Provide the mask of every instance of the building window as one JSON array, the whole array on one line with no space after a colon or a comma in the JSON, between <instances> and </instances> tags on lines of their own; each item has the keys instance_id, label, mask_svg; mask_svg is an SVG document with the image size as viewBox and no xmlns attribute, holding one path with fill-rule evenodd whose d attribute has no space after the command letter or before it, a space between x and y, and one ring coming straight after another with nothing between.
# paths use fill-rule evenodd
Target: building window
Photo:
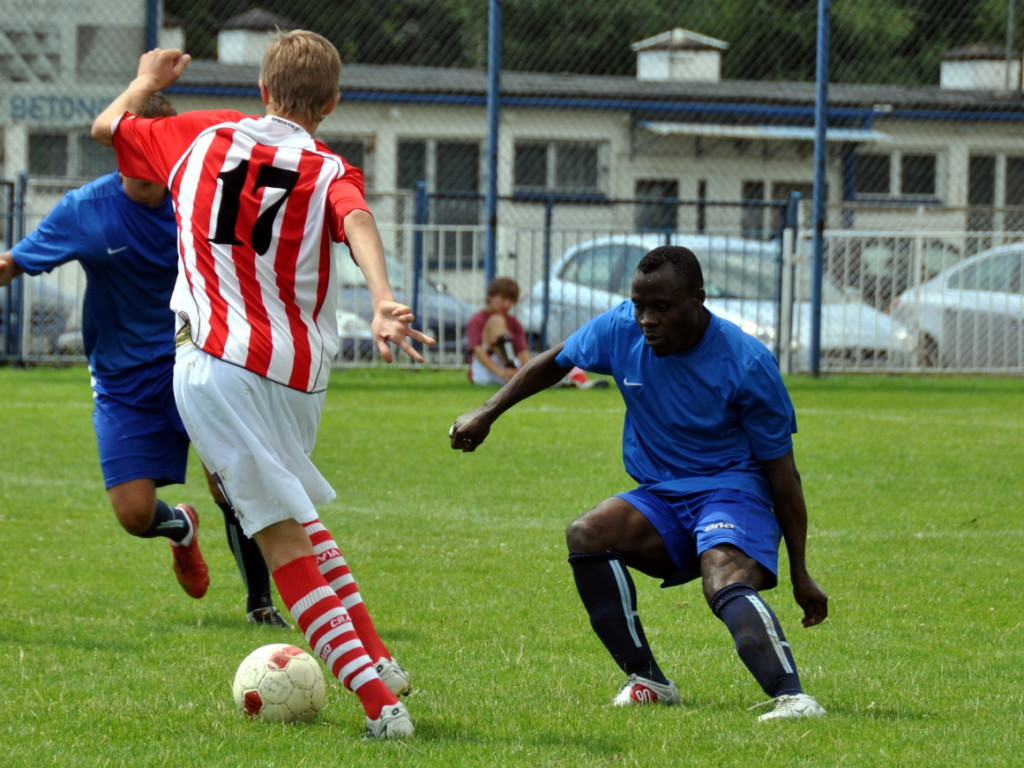
<instances>
[{"instance_id":1,"label":"building window","mask_svg":"<svg viewBox=\"0 0 1024 768\"><path fill-rule=\"evenodd\" d=\"M1018 231L1024 230L1024 156L1007 156L1006 163L1004 202L1009 209L1006 214L1006 222L1005 226L1007 230Z\"/></svg>"},{"instance_id":2,"label":"building window","mask_svg":"<svg viewBox=\"0 0 1024 768\"><path fill-rule=\"evenodd\" d=\"M969 159L968 172L968 204L971 209L968 213L968 229L972 231L990 231L994 229L994 214L991 208L995 203L996 157L992 155L971 155ZM991 245L986 238L973 243L967 250L973 252Z\"/></svg>"},{"instance_id":3,"label":"building window","mask_svg":"<svg viewBox=\"0 0 1024 768\"><path fill-rule=\"evenodd\" d=\"M370 139L364 138L339 137L324 138L325 145L332 151L344 158L347 163L358 168L363 172L365 185L368 191L374 187L373 180L373 171L370 153L367 148L370 143Z\"/></svg>"},{"instance_id":4,"label":"building window","mask_svg":"<svg viewBox=\"0 0 1024 768\"><path fill-rule=\"evenodd\" d=\"M452 226L449 230L441 228L431 234L428 257L430 268L437 268L443 260L445 268L451 268L458 265L468 267L476 265L482 260L483 237L476 229L482 221L483 198L480 186L481 174L481 151L479 141L417 140L400 140L398 147L397 185L400 189L413 190L418 182L424 182L431 197L429 214L431 224Z\"/></svg>"},{"instance_id":5,"label":"building window","mask_svg":"<svg viewBox=\"0 0 1024 768\"><path fill-rule=\"evenodd\" d=\"M77 171L76 175L82 178L95 178L113 172L117 167L116 157L112 148L100 144L92 139L90 135L78 135L77 140Z\"/></svg>"},{"instance_id":6,"label":"building window","mask_svg":"<svg viewBox=\"0 0 1024 768\"><path fill-rule=\"evenodd\" d=\"M401 189L413 190L418 182L425 182L428 191L437 198L432 203L431 219L433 223L474 225L480 223L480 169L481 155L479 141L464 141L404 140L399 142L398 153L397 185Z\"/></svg>"},{"instance_id":7,"label":"building window","mask_svg":"<svg viewBox=\"0 0 1024 768\"><path fill-rule=\"evenodd\" d=\"M543 191L547 186L547 154L547 145L542 143L524 142L516 145L515 151L514 174L514 186L517 191Z\"/></svg>"},{"instance_id":8,"label":"building window","mask_svg":"<svg viewBox=\"0 0 1024 768\"><path fill-rule=\"evenodd\" d=\"M635 218L636 229L649 230L668 231L676 229L679 188L678 181L662 180L637 180L635 186L635 196L637 200Z\"/></svg>"},{"instance_id":9,"label":"building window","mask_svg":"<svg viewBox=\"0 0 1024 768\"><path fill-rule=\"evenodd\" d=\"M428 183L427 162L427 141L400 141L398 146L397 185L398 189L414 190L418 182Z\"/></svg>"},{"instance_id":10,"label":"building window","mask_svg":"<svg viewBox=\"0 0 1024 768\"><path fill-rule=\"evenodd\" d=\"M516 141L514 155L514 190L517 194L540 193L580 194L585 195L602 194L605 184L602 157L607 150L603 143L591 142L547 142L546 141Z\"/></svg>"},{"instance_id":11,"label":"building window","mask_svg":"<svg viewBox=\"0 0 1024 768\"><path fill-rule=\"evenodd\" d=\"M865 153L856 155L856 162L854 190L857 197L890 197L935 198L937 194L937 156L933 153Z\"/></svg>"},{"instance_id":12,"label":"building window","mask_svg":"<svg viewBox=\"0 0 1024 768\"><path fill-rule=\"evenodd\" d=\"M889 195L891 187L891 158L889 154L858 154L856 161L855 184L855 194L860 195Z\"/></svg>"},{"instance_id":13,"label":"building window","mask_svg":"<svg viewBox=\"0 0 1024 768\"><path fill-rule=\"evenodd\" d=\"M28 144L28 171L31 176L56 178L91 179L112 172L116 169L116 160L113 149L96 143L88 133L80 131L68 133L30 133Z\"/></svg>"},{"instance_id":14,"label":"building window","mask_svg":"<svg viewBox=\"0 0 1024 768\"><path fill-rule=\"evenodd\" d=\"M1024 206L1024 156L1007 156L1006 161L1005 205L1017 207Z\"/></svg>"},{"instance_id":15,"label":"building window","mask_svg":"<svg viewBox=\"0 0 1024 768\"><path fill-rule=\"evenodd\" d=\"M28 173L33 176L62 177L68 177L68 136L64 133L34 133L29 136L28 155Z\"/></svg>"},{"instance_id":16,"label":"building window","mask_svg":"<svg viewBox=\"0 0 1024 768\"><path fill-rule=\"evenodd\" d=\"M596 146L576 144L557 144L556 148L556 188L561 191L590 193L598 191L598 152Z\"/></svg>"},{"instance_id":17,"label":"building window","mask_svg":"<svg viewBox=\"0 0 1024 768\"><path fill-rule=\"evenodd\" d=\"M744 181L741 187L741 197L744 202L741 212L741 228L743 236L758 239L763 236L765 220L765 207L764 203L765 191L765 183L760 181Z\"/></svg>"},{"instance_id":18,"label":"building window","mask_svg":"<svg viewBox=\"0 0 1024 768\"><path fill-rule=\"evenodd\" d=\"M932 154L903 154L901 158L901 193L906 196L921 196L934 197L936 193L936 156Z\"/></svg>"}]
</instances>

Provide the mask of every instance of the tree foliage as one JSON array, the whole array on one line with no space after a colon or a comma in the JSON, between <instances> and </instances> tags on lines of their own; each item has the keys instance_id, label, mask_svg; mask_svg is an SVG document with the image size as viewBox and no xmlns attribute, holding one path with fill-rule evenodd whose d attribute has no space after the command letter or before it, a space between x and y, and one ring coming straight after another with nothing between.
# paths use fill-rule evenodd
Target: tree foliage
<instances>
[{"instance_id":1,"label":"tree foliage","mask_svg":"<svg viewBox=\"0 0 1024 768\"><path fill-rule=\"evenodd\" d=\"M502 0L502 64L506 70L631 75L636 69L631 43L679 26L729 42L723 58L723 75L730 79L765 80L814 80L816 61L818 0L718 0L713 3L684 3L657 0ZM185 21L189 52L200 57L216 57L216 33L221 23L256 6L325 35L337 45L345 62L481 68L487 64L488 4L485 0L350 0L341 6L332 0L165 0L165 11ZM1001 46L1006 43L1010 0L831 0L830 79L834 82L937 84L941 56L953 48L979 42ZM1016 47L1022 22L1014 18L1012 40Z\"/></svg>"}]
</instances>

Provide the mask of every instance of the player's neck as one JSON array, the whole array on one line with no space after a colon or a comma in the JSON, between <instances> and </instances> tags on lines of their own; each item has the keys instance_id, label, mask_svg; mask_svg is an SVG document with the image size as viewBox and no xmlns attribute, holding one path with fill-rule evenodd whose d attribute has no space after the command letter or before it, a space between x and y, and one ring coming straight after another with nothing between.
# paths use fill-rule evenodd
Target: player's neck
<instances>
[{"instance_id":1,"label":"player's neck","mask_svg":"<svg viewBox=\"0 0 1024 768\"><path fill-rule=\"evenodd\" d=\"M166 198L167 192L166 188L160 184L127 177L121 175L121 182L126 195L135 202L146 206L155 208L161 206Z\"/></svg>"},{"instance_id":2,"label":"player's neck","mask_svg":"<svg viewBox=\"0 0 1024 768\"><path fill-rule=\"evenodd\" d=\"M320 122L312 123L303 117L276 111L272 105L268 105L266 112L267 117L276 117L298 125L311 135L313 135Z\"/></svg>"}]
</instances>

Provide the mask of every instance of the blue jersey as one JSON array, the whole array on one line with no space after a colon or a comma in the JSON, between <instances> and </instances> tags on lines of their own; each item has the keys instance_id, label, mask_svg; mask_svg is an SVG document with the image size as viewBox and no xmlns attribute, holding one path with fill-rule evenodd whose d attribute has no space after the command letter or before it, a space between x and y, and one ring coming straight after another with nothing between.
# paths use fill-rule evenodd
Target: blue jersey
<instances>
[{"instance_id":1,"label":"blue jersey","mask_svg":"<svg viewBox=\"0 0 1024 768\"><path fill-rule=\"evenodd\" d=\"M177 231L170 196L157 208L134 202L125 193L116 172L67 193L37 228L11 249L16 262L27 274L35 275L76 259L86 272L87 282L83 306L83 339L96 391L133 403L146 403L160 389L171 386L170 379L174 356L174 317L168 305L177 273Z\"/></svg>"},{"instance_id":2,"label":"blue jersey","mask_svg":"<svg viewBox=\"0 0 1024 768\"><path fill-rule=\"evenodd\" d=\"M783 456L792 449L792 434L796 432L795 412L773 356L762 343L731 323L713 315L700 343L694 349L658 358L647 345L633 313L633 302L627 301L597 317L570 336L556 361L564 367L574 366L615 377L626 406L623 433L623 458L626 470L642 487L660 494L682 494L722 488L751 492L772 505L770 488L761 462Z\"/></svg>"}]
</instances>

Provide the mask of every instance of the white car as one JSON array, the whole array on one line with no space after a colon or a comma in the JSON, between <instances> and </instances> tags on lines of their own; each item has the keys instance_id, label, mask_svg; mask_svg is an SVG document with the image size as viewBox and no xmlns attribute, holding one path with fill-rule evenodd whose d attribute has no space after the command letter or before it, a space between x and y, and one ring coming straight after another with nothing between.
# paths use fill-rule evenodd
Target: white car
<instances>
[{"instance_id":1,"label":"white car","mask_svg":"<svg viewBox=\"0 0 1024 768\"><path fill-rule=\"evenodd\" d=\"M1024 243L1018 242L981 252L945 270L930 280L904 292L893 301L891 315L909 329L917 344L917 358L920 365L966 370L993 369L1021 370L1024 365Z\"/></svg>"},{"instance_id":2,"label":"white car","mask_svg":"<svg viewBox=\"0 0 1024 768\"><path fill-rule=\"evenodd\" d=\"M666 242L665 235L619 235L588 241L568 249L551 267L545 308L545 280L532 285L519 316L535 343L553 346L594 316L629 298L633 273L643 254ZM699 257L704 275L707 308L758 338L778 356L781 350L780 329L781 261L779 244L718 236L672 235L669 243L687 247ZM824 280L822 290L820 365L824 370L905 366L911 348L910 337L903 326ZM809 268L796 269L789 350L795 370L810 369L811 300L811 276Z\"/></svg>"}]
</instances>

